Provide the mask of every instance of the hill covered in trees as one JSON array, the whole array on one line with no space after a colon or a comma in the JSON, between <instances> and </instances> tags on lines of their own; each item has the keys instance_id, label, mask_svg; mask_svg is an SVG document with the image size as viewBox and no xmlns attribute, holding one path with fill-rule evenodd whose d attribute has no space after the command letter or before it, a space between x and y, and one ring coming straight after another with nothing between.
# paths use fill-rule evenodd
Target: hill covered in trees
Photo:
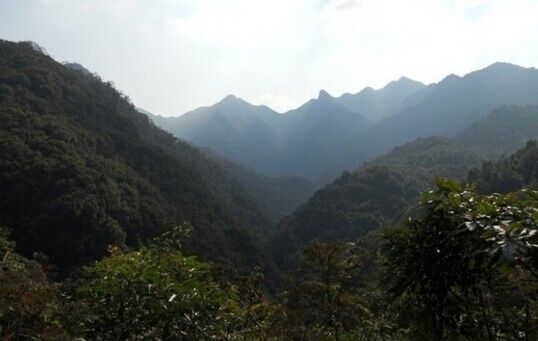
<instances>
[{"instance_id":1,"label":"hill covered in trees","mask_svg":"<svg viewBox=\"0 0 538 341\"><path fill-rule=\"evenodd\" d=\"M461 146L472 146L481 149L484 153L495 158L502 154L510 154L516 150L523 147L529 140L538 139L538 106L515 106L503 106L495 109L488 115L471 125L460 133L455 138Z\"/></svg>"},{"instance_id":2,"label":"hill covered in trees","mask_svg":"<svg viewBox=\"0 0 538 341\"><path fill-rule=\"evenodd\" d=\"M451 177L462 180L466 179L469 169L480 164L482 160L481 153L468 148L463 148L450 139L434 137L419 139L394 149L390 152L367 163L354 172L345 172L336 180L314 194L308 202L280 222L271 241L276 263L286 267L304 246L313 240L329 242L339 240L353 240L381 227L404 214L409 207L416 203L420 193L431 187L433 176ZM276 245L285 246L277 250Z\"/></svg>"},{"instance_id":3,"label":"hill covered in trees","mask_svg":"<svg viewBox=\"0 0 538 341\"><path fill-rule=\"evenodd\" d=\"M503 157L496 161L488 161L479 166L472 169L469 174L468 181L476 185L478 191L484 193L507 193L522 188L538 188L538 146L536 141L529 141L526 146L520 149L511 155Z\"/></svg>"},{"instance_id":4,"label":"hill covered in trees","mask_svg":"<svg viewBox=\"0 0 538 341\"><path fill-rule=\"evenodd\" d=\"M21 252L28 256L35 252L43 253L63 270L85 263L105 255L109 246L135 247L185 221L193 225L194 229L185 245L185 253L195 253L204 259L232 263L237 266L263 263L257 236L270 225L268 211L230 174L235 173L223 162L216 162L199 150L154 126L145 115L139 113L124 95L86 70L65 66L36 50L30 44L0 41L0 150L0 225L10 227ZM274 196L288 195L284 179ZM257 177L251 176L250 180L250 188L258 188ZM274 184L265 183L266 194ZM274 215L282 214L281 209L276 207Z\"/></svg>"},{"instance_id":5,"label":"hill covered in trees","mask_svg":"<svg viewBox=\"0 0 538 341\"><path fill-rule=\"evenodd\" d=\"M282 248L273 254L275 262L285 270L293 267L302 248L313 240L328 242L360 238L407 215L417 202L420 193L432 187L432 178L437 177L457 179L474 184L479 192L489 194L496 192L505 193L527 187L536 188L538 160L536 142L531 142L508 157L501 157L499 161L490 160L491 155L498 156L504 151L513 150L514 140L509 137L515 135L535 136L531 124L529 129L522 132L516 129L514 133L507 131L500 135L494 150L491 144L463 145L463 140L437 137L422 138L394 149L388 153L364 164L356 172L345 172L337 180L315 193L309 201L279 223L271 240L269 249L276 250L277 244ZM523 119L534 121L533 107L504 107L492 112L491 117L487 117L482 121L489 122L514 112L527 114ZM474 129L476 140L481 141L491 134L490 129Z\"/></svg>"},{"instance_id":6,"label":"hill covered in trees","mask_svg":"<svg viewBox=\"0 0 538 341\"><path fill-rule=\"evenodd\" d=\"M433 189L423 194L412 214L382 230L377 244L382 246L369 251L364 239L330 243L315 241L303 249L298 266L291 272L278 298L268 297L261 286L263 275L257 271L233 283L219 275L218 269L183 254L176 230L154 239L152 243L135 251L112 249L110 255L82 270L80 278L59 284L51 283L44 274L42 265L18 255L5 230L0 227L0 303L0 336L7 338L68 339L72 338L135 339L141 338L178 339L352 339L356 340L447 339L535 339L537 335L538 227L538 191L524 189L507 194L479 195L469 186L462 187L455 181L437 178Z\"/></svg>"}]
</instances>

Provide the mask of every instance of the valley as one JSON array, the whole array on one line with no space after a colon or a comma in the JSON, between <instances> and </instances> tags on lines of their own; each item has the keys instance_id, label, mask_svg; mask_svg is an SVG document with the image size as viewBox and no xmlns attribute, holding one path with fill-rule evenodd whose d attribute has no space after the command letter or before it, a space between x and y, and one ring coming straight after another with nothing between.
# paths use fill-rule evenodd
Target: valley
<instances>
[{"instance_id":1,"label":"valley","mask_svg":"<svg viewBox=\"0 0 538 341\"><path fill-rule=\"evenodd\" d=\"M0 336L5 339L71 339L77 337L91 339L300 339L533 339L537 336L538 188L538 70L500 62L462 76L451 75L429 85L403 77L376 90L369 88L335 97L324 91L295 109L281 113L230 95L213 105L204 106L176 117L161 117L144 110L113 85L80 64L57 62L34 43L0 40Z\"/></svg>"}]
</instances>

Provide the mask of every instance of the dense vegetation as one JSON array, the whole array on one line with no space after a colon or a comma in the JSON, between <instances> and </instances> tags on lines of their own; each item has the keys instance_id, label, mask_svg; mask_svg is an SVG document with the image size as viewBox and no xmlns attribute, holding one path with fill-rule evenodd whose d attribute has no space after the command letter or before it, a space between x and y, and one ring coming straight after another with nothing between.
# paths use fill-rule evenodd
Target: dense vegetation
<instances>
[{"instance_id":1,"label":"dense vegetation","mask_svg":"<svg viewBox=\"0 0 538 341\"><path fill-rule=\"evenodd\" d=\"M254 273L234 283L213 268L181 253L178 234L170 233L155 240L150 246L134 251L123 251L112 247L108 257L84 269L82 276L57 285L50 283L42 273L39 264L17 256L3 229L0 238L0 284L3 289L0 293L0 334L4 339L84 337L88 339L139 339L156 338L165 340L184 339L366 339L536 339L538 332L538 192L527 189L505 195L498 194L483 196L476 194L471 187L461 188L457 182L437 179L437 190L426 192L414 215L383 231L381 253L368 251L361 242L311 243L303 252L301 263L286 283L280 299L269 298L261 287L261 273Z\"/></svg>"},{"instance_id":2,"label":"dense vegetation","mask_svg":"<svg viewBox=\"0 0 538 341\"><path fill-rule=\"evenodd\" d=\"M346 172L335 181L318 192L304 205L292 214L281 221L272 237L270 250L274 250L274 258L277 264L284 268L292 266L302 248L311 241L316 239L321 241L352 240L364 235L368 232L375 230L391 221L400 217L416 202L420 193L430 187L433 176L449 177L462 180L466 179L469 169L480 164L482 159L480 153L460 146L449 139L430 137L412 142L394 149L389 153L364 164L360 169L352 173Z\"/></svg>"},{"instance_id":3,"label":"dense vegetation","mask_svg":"<svg viewBox=\"0 0 538 341\"><path fill-rule=\"evenodd\" d=\"M270 178L260 176L207 151L201 151L157 128L109 83L105 83L78 64L60 65L30 43L0 42L0 302L0 338L7 340L52 339L142 340L223 339L368 340L425 339L538 339L538 145L532 141L509 157L483 162L483 158L517 147L521 140L534 136L534 107L503 107L453 139L432 137L415 140L367 163L317 192L307 203L270 230L271 224L309 194L312 185L297 178ZM524 130L515 125L506 126L519 131L499 134L493 122L503 122L510 114L526 122ZM323 92L317 102L303 109L306 116L335 100ZM318 110L318 124L329 118ZM498 134L497 143L482 135ZM438 176L468 181L464 185ZM471 138L474 149L464 145Z\"/></svg>"},{"instance_id":4,"label":"dense vegetation","mask_svg":"<svg viewBox=\"0 0 538 341\"><path fill-rule=\"evenodd\" d=\"M2 41L0 45L0 177L0 223L13 229L13 236L24 256L40 251L62 270L91 261L106 254L108 245L140 247L143 242L187 220L196 227L185 247L187 253L197 253L201 258L238 265L256 264L262 261L255 234L270 225L269 220L260 204L218 163L211 160L198 150L178 140L151 124L146 116L137 112L128 99L108 84L86 71L63 66L25 43L13 43Z\"/></svg>"},{"instance_id":5,"label":"dense vegetation","mask_svg":"<svg viewBox=\"0 0 538 341\"><path fill-rule=\"evenodd\" d=\"M476 184L478 190L484 193L490 193L497 192L504 193L516 190L525 187L532 187L536 189L538 177L538 147L536 141L529 141L526 146L508 157L504 157L497 161L491 161L483 163L482 165L471 170L468 178L469 182Z\"/></svg>"},{"instance_id":6,"label":"dense vegetation","mask_svg":"<svg viewBox=\"0 0 538 341\"><path fill-rule=\"evenodd\" d=\"M537 271L538 249L537 221L538 191L524 190L506 195L477 196L471 187L461 188L458 183L437 179L438 190L425 193L419 212L416 216L403 221L399 227L384 230L384 241L385 259L382 266L382 282L395 311L396 324L405 327L405 332L422 339L455 339L459 338L498 339L535 339L538 335L538 275Z\"/></svg>"}]
</instances>

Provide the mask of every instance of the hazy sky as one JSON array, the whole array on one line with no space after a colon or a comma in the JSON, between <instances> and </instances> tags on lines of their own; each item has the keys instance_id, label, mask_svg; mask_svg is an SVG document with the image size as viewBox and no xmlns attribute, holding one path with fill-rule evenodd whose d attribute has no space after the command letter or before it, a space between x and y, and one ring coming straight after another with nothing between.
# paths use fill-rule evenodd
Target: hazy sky
<instances>
[{"instance_id":1,"label":"hazy sky","mask_svg":"<svg viewBox=\"0 0 538 341\"><path fill-rule=\"evenodd\" d=\"M367 85L376 88L403 75L424 82L436 82L449 73L463 74L498 61L510 62L524 66L538 66L538 0L271 0L267 1L245 0L92 0L0 0L0 38L11 40L33 40L43 47L57 60L79 62L106 80L111 80L139 106L155 113L167 116L178 115L201 105L211 104L231 93L255 104L266 104L279 111L290 109L315 96L320 89L325 89L334 95L350 92L357 92Z\"/></svg>"}]
</instances>

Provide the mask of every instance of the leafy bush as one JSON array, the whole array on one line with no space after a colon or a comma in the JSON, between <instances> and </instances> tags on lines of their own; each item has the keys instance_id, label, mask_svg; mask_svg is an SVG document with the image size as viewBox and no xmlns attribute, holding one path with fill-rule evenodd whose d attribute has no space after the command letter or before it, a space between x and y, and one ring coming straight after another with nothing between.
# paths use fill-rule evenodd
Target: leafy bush
<instances>
[{"instance_id":1,"label":"leafy bush","mask_svg":"<svg viewBox=\"0 0 538 341\"><path fill-rule=\"evenodd\" d=\"M437 190L426 193L416 216L404 221L400 226L384 231L386 259L383 266L384 284L388 294L398 308L397 320L399 325L416 336L435 338L450 338L458 336L485 338L520 338L535 339L538 335L538 303L537 250L538 192L526 190L505 195L497 194L486 196L477 195L471 187L462 188L454 181L436 179Z\"/></svg>"},{"instance_id":2,"label":"leafy bush","mask_svg":"<svg viewBox=\"0 0 538 341\"><path fill-rule=\"evenodd\" d=\"M37 338L52 339L58 338L66 332L61 324L60 311L61 301L57 287L48 282L38 263L24 258L19 255L14 251L15 243L8 240L8 229L0 227L0 338L4 340L12 340Z\"/></svg>"}]
</instances>

